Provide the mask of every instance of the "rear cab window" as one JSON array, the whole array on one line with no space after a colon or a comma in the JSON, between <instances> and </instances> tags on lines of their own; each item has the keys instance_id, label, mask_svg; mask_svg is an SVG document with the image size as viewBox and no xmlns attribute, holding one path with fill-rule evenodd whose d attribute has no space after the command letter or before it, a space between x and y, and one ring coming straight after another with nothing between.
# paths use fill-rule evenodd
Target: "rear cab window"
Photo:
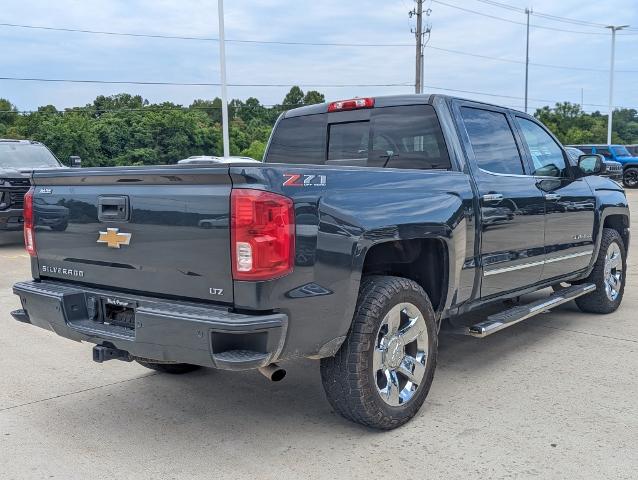
<instances>
[{"instance_id":1,"label":"rear cab window","mask_svg":"<svg viewBox=\"0 0 638 480\"><path fill-rule=\"evenodd\" d=\"M366 110L327 113L281 119L274 132L264 160L269 163L310 164L411 169L451 169L448 152L437 116L432 105L421 104L417 105L378 107Z\"/></svg>"}]
</instances>

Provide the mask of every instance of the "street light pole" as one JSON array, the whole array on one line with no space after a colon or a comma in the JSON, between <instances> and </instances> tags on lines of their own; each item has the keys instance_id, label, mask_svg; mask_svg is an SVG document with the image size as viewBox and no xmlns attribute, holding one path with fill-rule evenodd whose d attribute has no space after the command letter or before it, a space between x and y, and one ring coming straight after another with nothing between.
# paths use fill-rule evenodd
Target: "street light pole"
<instances>
[{"instance_id":1,"label":"street light pole","mask_svg":"<svg viewBox=\"0 0 638 480\"><path fill-rule=\"evenodd\" d=\"M525 87L524 110L526 114L528 111L528 82L529 60L529 38L530 16L532 10L526 7L525 12L527 17L526 28L526 49L525 72Z\"/></svg>"},{"instance_id":2,"label":"street light pole","mask_svg":"<svg viewBox=\"0 0 638 480\"><path fill-rule=\"evenodd\" d=\"M612 34L611 53L610 69L609 82L609 93L608 116L608 120L607 143L610 144L612 143L612 128L613 106L613 94L614 74L615 52L615 42L616 32L630 26L628 25L617 26L611 25L606 27L610 29Z\"/></svg>"},{"instance_id":3,"label":"street light pole","mask_svg":"<svg viewBox=\"0 0 638 480\"><path fill-rule=\"evenodd\" d=\"M229 135L228 112L226 70L225 45L224 22L223 0L218 0L218 11L219 33L220 57L221 88L222 112L223 149L223 155L225 159L230 156L229 147Z\"/></svg>"}]
</instances>

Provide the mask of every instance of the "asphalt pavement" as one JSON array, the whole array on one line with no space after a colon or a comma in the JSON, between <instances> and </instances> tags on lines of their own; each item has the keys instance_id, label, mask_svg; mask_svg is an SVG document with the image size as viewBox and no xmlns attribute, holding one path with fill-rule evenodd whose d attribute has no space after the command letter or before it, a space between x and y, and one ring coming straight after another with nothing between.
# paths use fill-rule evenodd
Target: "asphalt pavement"
<instances>
[{"instance_id":1,"label":"asphalt pavement","mask_svg":"<svg viewBox=\"0 0 638 480\"><path fill-rule=\"evenodd\" d=\"M531 478L638 479L638 282L636 254L632 247L624 303L616 313L604 316L580 313L573 302L483 339L445 335L440 342L439 364L429 397L417 417L403 427L390 432L376 432L346 421L332 411L322 392L317 361L298 361L285 364L289 374L284 381L272 384L256 372L232 372L204 370L180 376L158 374L133 363L113 361L98 365L91 360L91 345L69 341L47 331L13 321L8 312L20 306L10 289L13 283L30 277L28 258L17 235L0 244L0 479L86 478L135 479L212 478L218 479L359 478L410 479ZM638 192L629 192L633 212L638 211ZM632 239L638 238L638 226L634 223Z\"/></svg>"}]
</instances>

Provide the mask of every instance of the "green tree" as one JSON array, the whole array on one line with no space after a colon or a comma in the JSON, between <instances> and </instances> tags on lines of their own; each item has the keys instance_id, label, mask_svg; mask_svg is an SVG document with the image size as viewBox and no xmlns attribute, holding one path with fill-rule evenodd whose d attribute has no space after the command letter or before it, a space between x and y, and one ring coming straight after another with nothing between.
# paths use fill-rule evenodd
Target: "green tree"
<instances>
[{"instance_id":1,"label":"green tree","mask_svg":"<svg viewBox=\"0 0 638 480\"><path fill-rule=\"evenodd\" d=\"M303 99L303 103L306 105L322 103L325 102L325 95L315 90L311 90L307 92L306 93Z\"/></svg>"},{"instance_id":2,"label":"green tree","mask_svg":"<svg viewBox=\"0 0 638 480\"><path fill-rule=\"evenodd\" d=\"M9 101L5 99L0 98L0 136L5 136L7 132L15 123L18 117L17 108Z\"/></svg>"},{"instance_id":3,"label":"green tree","mask_svg":"<svg viewBox=\"0 0 638 480\"><path fill-rule=\"evenodd\" d=\"M263 161L263 158L266 146L266 143L258 140L253 140L248 148L242 151L241 153L243 156L247 156L260 161Z\"/></svg>"},{"instance_id":4,"label":"green tree","mask_svg":"<svg viewBox=\"0 0 638 480\"><path fill-rule=\"evenodd\" d=\"M288 109L303 105L304 97L304 93L301 88L297 86L293 86L283 99L283 105Z\"/></svg>"},{"instance_id":5,"label":"green tree","mask_svg":"<svg viewBox=\"0 0 638 480\"><path fill-rule=\"evenodd\" d=\"M590 114L583 111L579 105L566 102L561 102L552 107L547 106L537 109L534 115L542 122L565 144L594 143L605 143L607 136L607 116L597 111ZM638 112L634 109L620 109L613 111L614 119L612 139L613 143L630 144L638 143Z\"/></svg>"}]
</instances>

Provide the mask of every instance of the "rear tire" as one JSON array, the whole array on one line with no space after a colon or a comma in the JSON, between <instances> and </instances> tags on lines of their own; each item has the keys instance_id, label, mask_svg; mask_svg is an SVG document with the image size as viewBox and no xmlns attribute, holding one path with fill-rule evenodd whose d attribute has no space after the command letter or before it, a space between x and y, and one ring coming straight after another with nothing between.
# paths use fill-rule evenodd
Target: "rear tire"
<instances>
[{"instance_id":1,"label":"rear tire","mask_svg":"<svg viewBox=\"0 0 638 480\"><path fill-rule=\"evenodd\" d=\"M155 362L151 360L141 359L134 360L141 365L147 368L164 373L173 374L183 374L191 372L197 370L202 366L183 363L167 363Z\"/></svg>"},{"instance_id":2,"label":"rear tire","mask_svg":"<svg viewBox=\"0 0 638 480\"><path fill-rule=\"evenodd\" d=\"M631 167L624 170L623 177L623 183L626 188L634 188L638 187L638 168Z\"/></svg>"},{"instance_id":3,"label":"rear tire","mask_svg":"<svg viewBox=\"0 0 638 480\"><path fill-rule=\"evenodd\" d=\"M328 399L335 411L349 420L369 427L386 430L398 427L409 421L420 409L429 391L436 367L438 343L437 329L434 312L426 293L416 282L404 278L387 276L369 276L362 281L351 329L346 340L336 355L321 360L321 378Z\"/></svg>"},{"instance_id":4,"label":"rear tire","mask_svg":"<svg viewBox=\"0 0 638 480\"><path fill-rule=\"evenodd\" d=\"M616 230L604 228L600 248L593 270L587 278L578 283L592 283L596 284L596 290L589 294L576 298L575 302L581 311L589 313L598 313L605 314L614 312L621 304L624 292L626 275L626 263L624 241Z\"/></svg>"}]
</instances>

